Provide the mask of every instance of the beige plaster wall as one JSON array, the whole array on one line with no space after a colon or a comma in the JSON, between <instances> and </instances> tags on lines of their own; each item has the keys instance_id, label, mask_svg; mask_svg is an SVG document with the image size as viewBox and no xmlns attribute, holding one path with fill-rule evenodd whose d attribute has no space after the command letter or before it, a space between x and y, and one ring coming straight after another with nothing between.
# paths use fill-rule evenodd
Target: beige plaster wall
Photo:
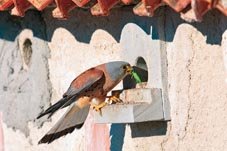
<instances>
[{"instance_id":1,"label":"beige plaster wall","mask_svg":"<svg viewBox=\"0 0 227 151\"><path fill-rule=\"evenodd\" d=\"M169 150L225 150L226 146L227 134L225 130L225 126L227 121L226 116L226 109L227 91L226 74L226 70L224 66L224 57L223 52L226 48L223 46L207 44L205 36L195 28L189 25L181 24L177 29L173 42L167 46L169 67L168 69L169 73L169 94L172 108L171 113L172 120L169 126L171 126L168 137L163 145L164 149ZM222 44L226 42L223 40Z\"/></svg>"},{"instance_id":2,"label":"beige plaster wall","mask_svg":"<svg viewBox=\"0 0 227 151\"><path fill-rule=\"evenodd\" d=\"M169 98L171 106L171 121L166 123L153 123L156 129L152 129L152 123L147 124L143 129L159 130L160 126L167 125L165 135L153 135L145 137L132 137L132 126L126 124L122 149L126 151L157 151L161 150L172 151L178 150L183 151L187 150L204 151L210 150L219 151L226 150L227 138L226 126L227 124L227 116L226 112L227 106L227 82L226 78L227 62L227 35L225 31L226 27L227 19L218 12L212 12L207 15L202 23L184 23L177 14L167 8L167 11L160 12L170 15L165 17L165 33L167 34L165 38L157 37L163 43L161 48L166 50L168 59L168 80ZM67 88L71 80L85 69L91 66L112 60L116 60L120 59L121 50L120 37L122 28L129 22L136 22L143 28L147 29L146 25L155 25L155 18L138 18L125 10L123 11L114 11L110 17L98 19L86 14L88 12L78 11L73 12L73 18L67 21L57 21L51 18L49 10L44 13L44 19L46 23L47 39L47 45L50 51L50 57L48 58L49 76L52 86L52 94L51 103L55 102ZM57 120L63 112L59 112L49 121L45 122L41 128L34 124L33 121L28 122L29 135L27 136L19 130L12 129L4 122L5 145L6 151L10 151L27 150L31 151L42 150L57 150L55 151L68 150L73 151L77 150L82 151L86 149L86 141L84 137L85 133L84 129L74 131L71 135L61 138L49 145L42 145L36 146L37 142ZM151 33L144 32L145 36L149 35L153 38ZM77 38L78 34L82 35ZM88 22L82 18L86 18Z\"/></svg>"}]
</instances>

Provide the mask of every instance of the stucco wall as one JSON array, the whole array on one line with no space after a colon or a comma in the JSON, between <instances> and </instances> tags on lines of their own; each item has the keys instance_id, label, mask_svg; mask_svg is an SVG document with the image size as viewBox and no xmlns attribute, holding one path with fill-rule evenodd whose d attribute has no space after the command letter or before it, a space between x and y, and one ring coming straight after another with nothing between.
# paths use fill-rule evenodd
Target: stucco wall
<instances>
[{"instance_id":1,"label":"stucco wall","mask_svg":"<svg viewBox=\"0 0 227 151\"><path fill-rule=\"evenodd\" d=\"M35 12L29 14L23 19L13 17L12 18L10 14L3 12L0 19L0 61L0 109L3 113L3 121L10 127L16 130L22 131L25 135L29 135L28 122L33 121L37 115L41 110L49 105L48 101L51 95L51 86L48 74L49 74L48 65L49 50L47 44L44 39L46 35L45 32L45 25L39 13ZM34 124L41 127L41 121L35 121Z\"/></svg>"},{"instance_id":2,"label":"stucco wall","mask_svg":"<svg viewBox=\"0 0 227 151\"><path fill-rule=\"evenodd\" d=\"M225 40L226 33L222 33L225 29L227 19L225 17L216 12L211 12L206 17L203 23L190 25L183 23L177 26L177 29L173 41L167 45L168 58L169 68L168 67L169 75L169 94L172 110L171 112L172 120L170 124L171 128L163 146L167 151L170 147L173 150L226 150L227 133L225 131L225 127L227 120L225 113L226 111L227 92L225 90L227 89L226 76L226 71L224 58L227 57L223 54L226 51Z\"/></svg>"},{"instance_id":3,"label":"stucco wall","mask_svg":"<svg viewBox=\"0 0 227 151\"><path fill-rule=\"evenodd\" d=\"M74 77L85 69L100 63L115 60L121 59L121 51L123 48L121 39L123 34L133 34L126 29L128 24L132 24L137 28L141 28L140 36L149 42L149 37L155 40L160 40L161 49L167 52L168 60L168 82L169 98L171 106L171 122L152 122L128 125L118 124L110 126L110 132L112 136L112 150L138 151L177 150L225 150L227 142L227 135L225 128L227 123L226 108L227 94L226 71L227 67L226 56L227 36L225 31L227 26L227 18L223 16L219 12L213 11L205 15L203 23L194 23L190 24L182 21L177 13L168 8L161 8L156 13L156 17L150 18L135 16L126 8L114 10L109 17L96 17L89 15L88 11L82 10L77 10L73 11L69 20L63 21L56 20L51 17L51 11L47 10L42 15L33 11L28 12L20 24L30 26L23 26L16 31L7 31L14 34L12 39L0 34L1 38L0 43L6 43L7 47L1 44L0 53L7 52L11 57L4 56L1 60L4 66L0 68L2 81L10 81L10 78L16 81L19 75L23 77L23 73L19 72L19 67L23 66L23 62L20 58L18 41L23 40L27 35L32 41L32 46L36 54L32 53L32 64L26 71L25 77L28 77L34 83L25 86L25 92L30 96L40 96L33 99L28 99L29 103L23 102L23 105L16 106L12 104L17 100L18 104L23 99L10 99L11 93L17 96L21 96L14 88L6 94L6 92L0 91L1 99L0 108L3 112L4 122L5 147L7 151L29 150L86 150L85 129L75 130L72 134L58 140L49 145L37 145L38 141L57 120L63 112L57 113L51 120L46 122L41 126L33 121L37 113L48 106L51 96L51 102L57 101L68 86L70 82ZM1 17L0 27L10 25L15 28L15 20L6 13L0 13L6 17ZM18 76L15 77L7 77L5 72L11 70L7 60L12 60L16 69L18 68ZM18 117L12 117L15 109L18 113ZM18 56L13 58L10 53L18 53ZM42 36L36 36L41 31L46 34ZM18 85L22 82L13 82ZM40 80L32 80L37 77ZM27 31L22 29L27 27ZM7 106L11 106L9 111ZM43 93L45 97L41 97ZM1 81L1 86L4 86Z\"/></svg>"}]
</instances>

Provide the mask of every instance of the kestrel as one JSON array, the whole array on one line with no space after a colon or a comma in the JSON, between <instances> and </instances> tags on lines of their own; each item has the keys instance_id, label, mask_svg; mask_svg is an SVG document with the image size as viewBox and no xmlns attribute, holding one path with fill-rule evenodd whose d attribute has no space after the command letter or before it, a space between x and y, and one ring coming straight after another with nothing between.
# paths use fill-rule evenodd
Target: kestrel
<instances>
[{"instance_id":1,"label":"kestrel","mask_svg":"<svg viewBox=\"0 0 227 151\"><path fill-rule=\"evenodd\" d=\"M116 62L111 62L99 65L95 67L89 69L82 73L72 81L66 93L64 93L63 98L58 101L58 102L51 106L37 117L37 119L49 113L49 117L53 115L56 111L60 109L68 106L72 104L72 105L59 121L55 125L54 127L50 129L48 133L38 142L40 143L50 143L56 139L62 136L72 132L76 128L81 128L86 119L89 111L90 105L97 111L101 112L101 108L105 106L109 102L113 101L116 102L120 100L114 96L107 96L107 93L113 89L126 75L131 74L133 70L129 63L121 61L114 61ZM97 104L93 104L91 100L95 99ZM106 103L106 98L109 98Z\"/></svg>"}]
</instances>

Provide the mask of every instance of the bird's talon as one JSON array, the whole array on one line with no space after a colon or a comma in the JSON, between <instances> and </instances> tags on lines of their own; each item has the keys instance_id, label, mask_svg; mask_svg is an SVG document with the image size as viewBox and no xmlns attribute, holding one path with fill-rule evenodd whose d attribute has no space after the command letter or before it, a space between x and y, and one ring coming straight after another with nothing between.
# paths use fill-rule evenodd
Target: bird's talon
<instances>
[{"instance_id":1,"label":"bird's talon","mask_svg":"<svg viewBox=\"0 0 227 151\"><path fill-rule=\"evenodd\" d=\"M111 99L109 99L105 101L107 104L111 105L113 102Z\"/></svg>"},{"instance_id":2,"label":"bird's talon","mask_svg":"<svg viewBox=\"0 0 227 151\"><path fill-rule=\"evenodd\" d=\"M95 111L100 113L100 115L102 115L101 108L102 108L108 103L104 102L100 103L102 104L96 105L92 105L93 110L95 110Z\"/></svg>"},{"instance_id":3,"label":"bird's talon","mask_svg":"<svg viewBox=\"0 0 227 151\"><path fill-rule=\"evenodd\" d=\"M119 97L113 96L111 96L107 101L108 104L119 103L117 102L122 102L122 101Z\"/></svg>"},{"instance_id":4,"label":"bird's talon","mask_svg":"<svg viewBox=\"0 0 227 151\"><path fill-rule=\"evenodd\" d=\"M102 117L102 113L101 108L97 107L98 106L93 106L93 110L94 110L100 114Z\"/></svg>"},{"instance_id":5,"label":"bird's talon","mask_svg":"<svg viewBox=\"0 0 227 151\"><path fill-rule=\"evenodd\" d=\"M95 105L94 107L93 105L93 110L97 111L97 112L101 110L97 107Z\"/></svg>"}]
</instances>

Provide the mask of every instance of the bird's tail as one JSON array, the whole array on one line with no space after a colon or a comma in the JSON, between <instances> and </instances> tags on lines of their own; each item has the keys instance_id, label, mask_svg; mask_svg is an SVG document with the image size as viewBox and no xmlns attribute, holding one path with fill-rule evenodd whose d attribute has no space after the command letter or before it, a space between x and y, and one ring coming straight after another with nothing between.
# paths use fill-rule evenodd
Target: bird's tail
<instances>
[{"instance_id":1,"label":"bird's tail","mask_svg":"<svg viewBox=\"0 0 227 151\"><path fill-rule=\"evenodd\" d=\"M66 102L70 100L78 98L76 97L78 96L74 96L70 97L64 97L53 105L51 106L43 112L39 114L40 115L36 118L38 119L47 114L49 114L48 118L52 116L57 110L63 107Z\"/></svg>"},{"instance_id":2,"label":"bird's tail","mask_svg":"<svg viewBox=\"0 0 227 151\"><path fill-rule=\"evenodd\" d=\"M70 108L68 110L59 121L55 124L53 128L51 128L47 134L39 141L39 144L44 143L50 143L56 139L69 133L70 133L76 128L78 129L82 127L84 122L86 119L89 111L90 105L88 105L82 108L78 107L77 104L75 104Z\"/></svg>"}]
</instances>

